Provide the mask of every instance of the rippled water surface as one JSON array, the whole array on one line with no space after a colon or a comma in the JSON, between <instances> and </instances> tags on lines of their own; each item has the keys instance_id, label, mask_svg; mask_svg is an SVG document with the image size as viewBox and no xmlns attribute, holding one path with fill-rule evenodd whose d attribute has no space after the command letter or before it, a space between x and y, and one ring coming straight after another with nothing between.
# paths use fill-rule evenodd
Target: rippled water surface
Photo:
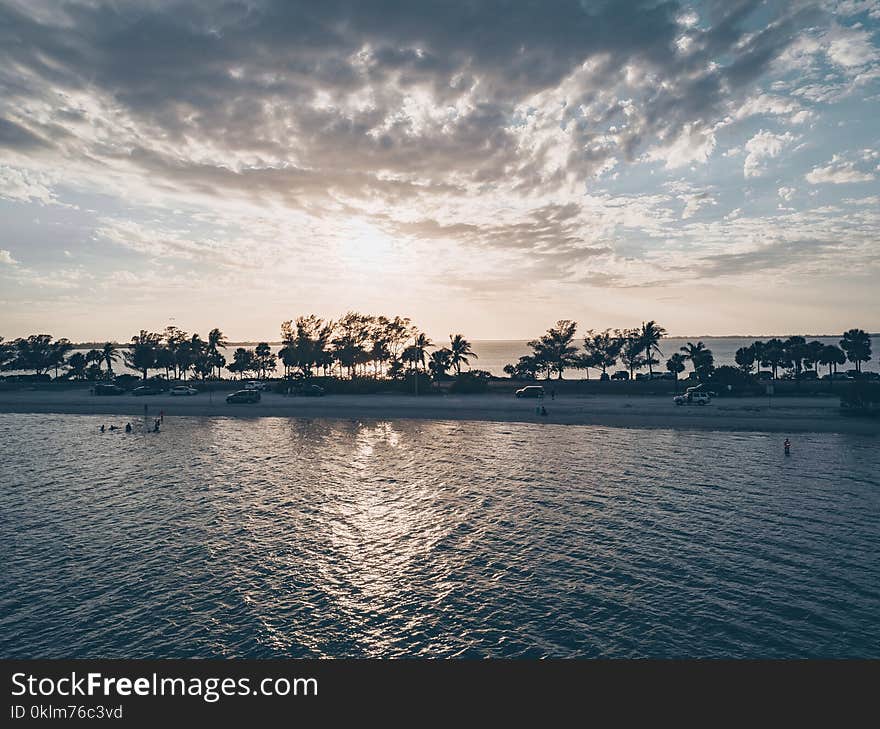
<instances>
[{"instance_id":1,"label":"rippled water surface","mask_svg":"<svg viewBox=\"0 0 880 729\"><path fill-rule=\"evenodd\" d=\"M98 433L101 417L0 415L0 655L7 657L555 656L606 657L880 657L880 438L799 434L790 458L783 457L778 435L632 430L592 427L463 422L362 422L282 419L169 418L160 433Z\"/></svg>"}]
</instances>

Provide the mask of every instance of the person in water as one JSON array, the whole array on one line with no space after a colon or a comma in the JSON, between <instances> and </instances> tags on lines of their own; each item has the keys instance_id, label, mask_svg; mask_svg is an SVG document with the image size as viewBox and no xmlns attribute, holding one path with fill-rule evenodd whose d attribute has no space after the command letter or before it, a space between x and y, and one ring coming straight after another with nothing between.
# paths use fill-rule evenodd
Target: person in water
<instances>
[{"instance_id":1,"label":"person in water","mask_svg":"<svg viewBox=\"0 0 880 729\"><path fill-rule=\"evenodd\" d=\"M541 406L541 413L540 411L541 416L547 416L548 414L546 408L543 406Z\"/></svg>"},{"instance_id":2,"label":"person in water","mask_svg":"<svg viewBox=\"0 0 880 729\"><path fill-rule=\"evenodd\" d=\"M105 426L103 423L100 427L100 432L103 433L105 432Z\"/></svg>"},{"instance_id":3,"label":"person in water","mask_svg":"<svg viewBox=\"0 0 880 729\"><path fill-rule=\"evenodd\" d=\"M130 422L126 424L125 428L125 432L127 433L131 433L132 431L132 426Z\"/></svg>"},{"instance_id":4,"label":"person in water","mask_svg":"<svg viewBox=\"0 0 880 729\"><path fill-rule=\"evenodd\" d=\"M160 432L159 425L159 421L157 420L154 424L153 432L155 433L159 433Z\"/></svg>"},{"instance_id":5,"label":"person in water","mask_svg":"<svg viewBox=\"0 0 880 729\"><path fill-rule=\"evenodd\" d=\"M786 455L790 454L791 443L789 439L787 437L784 442L784 451Z\"/></svg>"}]
</instances>

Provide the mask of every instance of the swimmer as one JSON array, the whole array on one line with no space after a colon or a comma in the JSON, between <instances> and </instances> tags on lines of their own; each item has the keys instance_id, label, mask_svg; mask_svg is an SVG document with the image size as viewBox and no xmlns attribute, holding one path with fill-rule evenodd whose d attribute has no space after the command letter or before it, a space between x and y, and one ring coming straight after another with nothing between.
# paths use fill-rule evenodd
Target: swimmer
<instances>
[{"instance_id":1,"label":"swimmer","mask_svg":"<svg viewBox=\"0 0 880 729\"><path fill-rule=\"evenodd\" d=\"M118 429L118 427L114 425L111 425L109 428L109 430L113 431Z\"/></svg>"},{"instance_id":2,"label":"swimmer","mask_svg":"<svg viewBox=\"0 0 880 729\"><path fill-rule=\"evenodd\" d=\"M125 432L127 433L131 433L132 431L132 426L130 422L126 424L125 428Z\"/></svg>"},{"instance_id":3,"label":"swimmer","mask_svg":"<svg viewBox=\"0 0 880 729\"><path fill-rule=\"evenodd\" d=\"M787 438L786 438L783 445L784 445L784 451L786 455L790 455L791 441Z\"/></svg>"},{"instance_id":4,"label":"swimmer","mask_svg":"<svg viewBox=\"0 0 880 729\"><path fill-rule=\"evenodd\" d=\"M100 432L103 433L105 432L105 426L103 423L100 427Z\"/></svg>"}]
</instances>

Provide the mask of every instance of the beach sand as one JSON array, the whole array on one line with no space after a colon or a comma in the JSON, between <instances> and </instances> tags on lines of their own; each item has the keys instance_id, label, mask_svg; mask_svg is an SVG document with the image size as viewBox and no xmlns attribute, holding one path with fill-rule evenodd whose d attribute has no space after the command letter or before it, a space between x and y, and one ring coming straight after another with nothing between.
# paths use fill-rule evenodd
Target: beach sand
<instances>
[{"instance_id":1,"label":"beach sand","mask_svg":"<svg viewBox=\"0 0 880 729\"><path fill-rule=\"evenodd\" d=\"M805 432L828 432L880 434L880 420L841 415L837 398L827 397L775 398L769 405L767 398L744 398L716 399L707 406L675 406L669 397L649 396L566 396L551 400L519 400L509 395L492 394L459 396L359 395L330 395L319 398L286 397L275 393L263 393L261 402L256 404L226 404L226 392L204 393L189 397L155 396L93 396L85 388L53 391L0 391L0 413L21 413L106 414L130 419L143 417L145 404L151 417L164 411L165 416L286 417L356 419L376 420L406 418L442 420L463 420L595 425L624 427L759 431L784 433ZM536 415L535 408L541 404L547 408L547 416Z\"/></svg>"}]
</instances>

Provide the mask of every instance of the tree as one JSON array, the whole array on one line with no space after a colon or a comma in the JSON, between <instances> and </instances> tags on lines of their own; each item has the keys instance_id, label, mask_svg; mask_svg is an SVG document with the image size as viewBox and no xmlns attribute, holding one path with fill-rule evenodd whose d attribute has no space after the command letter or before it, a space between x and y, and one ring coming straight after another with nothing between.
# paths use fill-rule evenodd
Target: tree
<instances>
[{"instance_id":1,"label":"tree","mask_svg":"<svg viewBox=\"0 0 880 729\"><path fill-rule=\"evenodd\" d=\"M144 330L140 330L139 334L133 336L129 345L129 349L123 353L123 358L127 367L140 371L143 381L147 379L148 370L156 367L157 352L160 346L162 335Z\"/></svg>"},{"instance_id":2,"label":"tree","mask_svg":"<svg viewBox=\"0 0 880 729\"><path fill-rule=\"evenodd\" d=\"M804 356L804 367L808 369L817 369L817 367L821 353L825 346L823 343L817 340L812 340L805 345Z\"/></svg>"},{"instance_id":3,"label":"tree","mask_svg":"<svg viewBox=\"0 0 880 729\"><path fill-rule=\"evenodd\" d=\"M761 365L765 367L770 367L772 372L773 379L777 379L777 372L779 367L785 367L790 366L790 363L784 342L776 337L761 345Z\"/></svg>"},{"instance_id":4,"label":"tree","mask_svg":"<svg viewBox=\"0 0 880 729\"><path fill-rule=\"evenodd\" d=\"M432 374L432 378L436 381L444 378L451 367L453 367L453 350L449 348L443 347L431 353L428 364L428 368Z\"/></svg>"},{"instance_id":5,"label":"tree","mask_svg":"<svg viewBox=\"0 0 880 729\"><path fill-rule=\"evenodd\" d=\"M818 363L828 366L829 370L829 379L832 379L837 370L837 365L843 365L846 361L847 357L844 351L835 345L825 345L821 351L818 358Z\"/></svg>"},{"instance_id":6,"label":"tree","mask_svg":"<svg viewBox=\"0 0 880 729\"><path fill-rule=\"evenodd\" d=\"M117 355L118 344L111 342L106 342L101 350L103 362L106 364L108 376L112 378L113 372L112 364L116 361L118 361L118 353Z\"/></svg>"},{"instance_id":7,"label":"tree","mask_svg":"<svg viewBox=\"0 0 880 729\"><path fill-rule=\"evenodd\" d=\"M634 371L641 368L647 363L647 359L641 355L645 350L644 343L642 342L640 329L629 329L621 331L622 346L620 352L620 359L623 365L626 366L630 374L630 378L634 379Z\"/></svg>"},{"instance_id":8,"label":"tree","mask_svg":"<svg viewBox=\"0 0 880 729\"><path fill-rule=\"evenodd\" d=\"M870 335L861 329L850 329L844 333L840 342L840 347L846 354L848 360L854 364L858 373L861 373L861 363L869 361L872 355Z\"/></svg>"},{"instance_id":9,"label":"tree","mask_svg":"<svg viewBox=\"0 0 880 729\"><path fill-rule=\"evenodd\" d=\"M696 343L687 342L680 350L686 360L690 361L698 378L702 382L706 382L711 375L714 368L714 358L712 353L701 340Z\"/></svg>"},{"instance_id":10,"label":"tree","mask_svg":"<svg viewBox=\"0 0 880 729\"><path fill-rule=\"evenodd\" d=\"M804 337L796 335L788 338L784 344L784 349L788 363L794 370L796 380L800 380L803 367L803 361L808 354L806 339Z\"/></svg>"},{"instance_id":11,"label":"tree","mask_svg":"<svg viewBox=\"0 0 880 729\"><path fill-rule=\"evenodd\" d=\"M213 365L217 370L217 378L221 378L222 367L225 365L225 359L218 349L226 349L228 342L227 338L220 329L216 327L209 331L207 342L208 352L212 361Z\"/></svg>"},{"instance_id":12,"label":"tree","mask_svg":"<svg viewBox=\"0 0 880 729\"><path fill-rule=\"evenodd\" d=\"M675 375L675 379L676 383L675 388L677 393L678 385L678 375L685 370L685 363L686 359L684 354L680 353L674 353L666 360L666 369Z\"/></svg>"},{"instance_id":13,"label":"tree","mask_svg":"<svg viewBox=\"0 0 880 729\"><path fill-rule=\"evenodd\" d=\"M520 357L517 363L504 365L503 371L513 379L531 381L536 380L538 376L546 373L549 378L549 368L546 362L534 355L526 355Z\"/></svg>"},{"instance_id":14,"label":"tree","mask_svg":"<svg viewBox=\"0 0 880 729\"><path fill-rule=\"evenodd\" d=\"M472 351L470 343L460 334L450 335L450 360L452 367L454 367L457 375L461 375L461 364L470 365L469 357L478 358L478 356Z\"/></svg>"},{"instance_id":15,"label":"tree","mask_svg":"<svg viewBox=\"0 0 880 729\"><path fill-rule=\"evenodd\" d=\"M261 378L265 378L268 372L276 370L276 355L271 352L271 348L267 342L259 342L255 349L253 361L256 369L259 373Z\"/></svg>"},{"instance_id":16,"label":"tree","mask_svg":"<svg viewBox=\"0 0 880 729\"><path fill-rule=\"evenodd\" d=\"M753 370L756 357L755 356L755 348L752 346L738 348L735 354L735 361L744 375L750 375Z\"/></svg>"},{"instance_id":17,"label":"tree","mask_svg":"<svg viewBox=\"0 0 880 729\"><path fill-rule=\"evenodd\" d=\"M623 344L619 330L613 334L609 328L601 332L588 331L584 341L584 348L593 361L593 366L601 369L603 375L607 374L606 369L615 365L619 356Z\"/></svg>"},{"instance_id":18,"label":"tree","mask_svg":"<svg viewBox=\"0 0 880 729\"><path fill-rule=\"evenodd\" d=\"M82 380L86 378L86 372L88 364L84 354L81 352L75 352L70 355L67 361L68 370L67 375L70 378L76 380Z\"/></svg>"},{"instance_id":19,"label":"tree","mask_svg":"<svg viewBox=\"0 0 880 729\"><path fill-rule=\"evenodd\" d=\"M653 375L652 364L659 364L659 360L654 357L654 353L663 355L658 345L660 340L667 333L664 328L658 325L652 320L646 323L643 321L639 336L640 343L645 354L645 362L649 369L649 375Z\"/></svg>"},{"instance_id":20,"label":"tree","mask_svg":"<svg viewBox=\"0 0 880 729\"><path fill-rule=\"evenodd\" d=\"M586 379L590 380L589 373L589 369L596 366L596 360L594 355L585 352L575 355L572 366L576 369L585 371L586 375Z\"/></svg>"},{"instance_id":21,"label":"tree","mask_svg":"<svg viewBox=\"0 0 880 729\"><path fill-rule=\"evenodd\" d=\"M50 352L49 357L51 365L55 371L55 377L57 380L59 373L59 369L65 362L66 355L74 348L72 344L67 338L62 338L50 344Z\"/></svg>"},{"instance_id":22,"label":"tree","mask_svg":"<svg viewBox=\"0 0 880 729\"><path fill-rule=\"evenodd\" d=\"M403 359L411 363L418 372L420 362L424 368L426 354L428 349L434 346L432 341L423 333L415 333L413 344L408 347L404 351Z\"/></svg>"},{"instance_id":23,"label":"tree","mask_svg":"<svg viewBox=\"0 0 880 729\"><path fill-rule=\"evenodd\" d=\"M8 369L7 364L14 358L14 352L10 343L5 342L3 337L0 335L0 370Z\"/></svg>"},{"instance_id":24,"label":"tree","mask_svg":"<svg viewBox=\"0 0 880 729\"><path fill-rule=\"evenodd\" d=\"M38 334L14 340L11 344L13 354L6 368L13 370L33 371L39 375L44 373L55 365L55 351L52 346L52 335Z\"/></svg>"},{"instance_id":25,"label":"tree","mask_svg":"<svg viewBox=\"0 0 880 729\"><path fill-rule=\"evenodd\" d=\"M233 352L233 361L228 367L229 371L235 373L239 373L240 379L243 379L244 373L255 370L255 351L240 347Z\"/></svg>"},{"instance_id":26,"label":"tree","mask_svg":"<svg viewBox=\"0 0 880 729\"><path fill-rule=\"evenodd\" d=\"M547 372L547 378L549 379L551 372L557 372L558 379L563 379L563 372L566 367L574 367L576 360L577 347L572 344L577 328L577 323L569 320L558 320L555 327L551 327L540 339L528 342L528 346L533 349L535 357L548 365Z\"/></svg>"}]
</instances>

